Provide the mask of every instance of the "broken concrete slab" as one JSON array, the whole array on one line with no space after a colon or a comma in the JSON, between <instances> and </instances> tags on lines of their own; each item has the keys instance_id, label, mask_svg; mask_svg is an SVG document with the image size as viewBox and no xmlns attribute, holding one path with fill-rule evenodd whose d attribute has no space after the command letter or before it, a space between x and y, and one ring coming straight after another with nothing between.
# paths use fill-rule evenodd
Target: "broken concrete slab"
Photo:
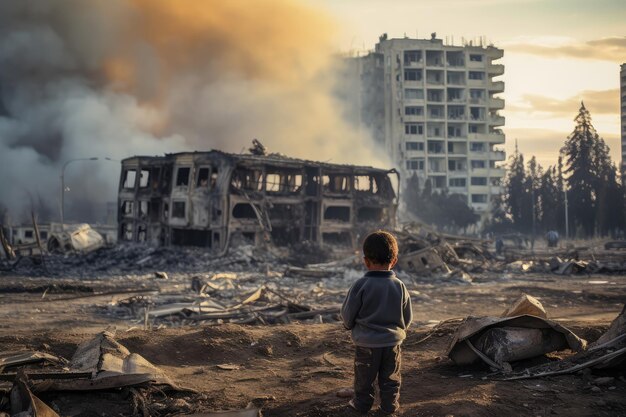
<instances>
[{"instance_id":1,"label":"broken concrete slab","mask_svg":"<svg viewBox=\"0 0 626 417\"><path fill-rule=\"evenodd\" d=\"M85 254L97 250L105 245L105 240L103 236L92 228L87 224L65 224L63 232L52 234L48 240L48 245L47 247L49 252L56 252L65 253L73 251Z\"/></svg>"},{"instance_id":2,"label":"broken concrete slab","mask_svg":"<svg viewBox=\"0 0 626 417\"><path fill-rule=\"evenodd\" d=\"M177 385L173 383L165 373L138 354L132 353L122 345L117 342L111 332L105 331L98 334L92 339L80 345L70 361L69 370L66 374L64 379L50 379L38 381L33 384L37 391L60 390L78 391L108 389L147 383L162 385L175 389L179 389ZM88 379L84 378L85 373L89 373L92 377ZM67 378L75 373L79 375L73 379Z\"/></svg>"},{"instance_id":3,"label":"broken concrete slab","mask_svg":"<svg viewBox=\"0 0 626 417\"><path fill-rule=\"evenodd\" d=\"M548 318L547 314L541 303L535 298L531 296L526 294L522 294L511 306L504 311L501 317L513 317L523 315L529 315L544 318Z\"/></svg>"}]
</instances>

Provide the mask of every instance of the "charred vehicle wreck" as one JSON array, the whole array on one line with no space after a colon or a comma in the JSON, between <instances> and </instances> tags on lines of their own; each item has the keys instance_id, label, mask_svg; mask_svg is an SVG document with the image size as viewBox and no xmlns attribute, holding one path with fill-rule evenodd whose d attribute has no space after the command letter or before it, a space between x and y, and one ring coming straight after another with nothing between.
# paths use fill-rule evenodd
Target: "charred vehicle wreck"
<instances>
[{"instance_id":1,"label":"charred vehicle wreck","mask_svg":"<svg viewBox=\"0 0 626 417\"><path fill-rule=\"evenodd\" d=\"M231 154L214 150L206 152L185 152L156 157L136 156L123 160L119 188L119 241L142 242L154 245L202 246L219 253L227 250L233 239L246 239L257 245L268 242L280 247L308 241L350 250L356 246L361 235L374 228L395 228L398 197L394 187L400 185L397 171L347 165L340 165L295 159L279 155Z\"/></svg>"}]
</instances>

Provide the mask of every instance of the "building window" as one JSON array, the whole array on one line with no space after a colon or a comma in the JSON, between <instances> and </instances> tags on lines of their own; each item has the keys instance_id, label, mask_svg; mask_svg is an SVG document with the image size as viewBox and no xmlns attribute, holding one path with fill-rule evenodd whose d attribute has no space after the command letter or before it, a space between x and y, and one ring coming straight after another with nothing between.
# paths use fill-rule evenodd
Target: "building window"
<instances>
[{"instance_id":1,"label":"building window","mask_svg":"<svg viewBox=\"0 0 626 417\"><path fill-rule=\"evenodd\" d=\"M421 89L405 89L405 99L414 99L423 100L424 98L424 91Z\"/></svg>"},{"instance_id":2,"label":"building window","mask_svg":"<svg viewBox=\"0 0 626 417\"><path fill-rule=\"evenodd\" d=\"M423 115L423 107L419 106L406 106L405 109L405 115L414 115L419 116Z\"/></svg>"},{"instance_id":3,"label":"building window","mask_svg":"<svg viewBox=\"0 0 626 417\"><path fill-rule=\"evenodd\" d=\"M477 54L470 54L470 61L473 62L482 62L483 60L483 55Z\"/></svg>"},{"instance_id":4,"label":"building window","mask_svg":"<svg viewBox=\"0 0 626 417\"><path fill-rule=\"evenodd\" d=\"M412 159L406 161L406 169L409 170L414 170L423 171L424 169L424 160L422 159Z\"/></svg>"},{"instance_id":5,"label":"building window","mask_svg":"<svg viewBox=\"0 0 626 417\"><path fill-rule=\"evenodd\" d=\"M462 132L461 127L457 126L450 126L449 124L448 129L448 137L451 138L462 137Z\"/></svg>"},{"instance_id":6,"label":"building window","mask_svg":"<svg viewBox=\"0 0 626 417\"><path fill-rule=\"evenodd\" d=\"M422 79L422 71L419 69L405 69L404 72L404 80L407 81L421 81Z\"/></svg>"},{"instance_id":7,"label":"building window","mask_svg":"<svg viewBox=\"0 0 626 417\"><path fill-rule=\"evenodd\" d=\"M412 65L410 64L421 62L422 58L421 57L421 51L417 50L408 50L404 52L404 65Z\"/></svg>"},{"instance_id":8,"label":"building window","mask_svg":"<svg viewBox=\"0 0 626 417\"><path fill-rule=\"evenodd\" d=\"M485 194L473 194L472 193L471 198L472 203L487 203L487 195Z\"/></svg>"},{"instance_id":9,"label":"building window","mask_svg":"<svg viewBox=\"0 0 626 417\"><path fill-rule=\"evenodd\" d=\"M133 216L134 210L134 201L128 200L126 200L122 202L122 214L126 216Z\"/></svg>"},{"instance_id":10,"label":"building window","mask_svg":"<svg viewBox=\"0 0 626 417\"><path fill-rule=\"evenodd\" d=\"M469 71L468 76L469 79L474 80L484 80L485 78L485 73L480 71Z\"/></svg>"},{"instance_id":11,"label":"building window","mask_svg":"<svg viewBox=\"0 0 626 417\"><path fill-rule=\"evenodd\" d=\"M470 142L470 151L473 152L484 152L484 143L480 142Z\"/></svg>"},{"instance_id":12,"label":"building window","mask_svg":"<svg viewBox=\"0 0 626 417\"><path fill-rule=\"evenodd\" d=\"M196 185L197 188L208 188L209 183L210 169L211 168L203 167L198 170Z\"/></svg>"},{"instance_id":13,"label":"building window","mask_svg":"<svg viewBox=\"0 0 626 417\"><path fill-rule=\"evenodd\" d=\"M40 238L43 240L47 240L48 236L48 232L46 231L41 231L40 234Z\"/></svg>"},{"instance_id":14,"label":"building window","mask_svg":"<svg viewBox=\"0 0 626 417\"><path fill-rule=\"evenodd\" d=\"M466 179L464 178L453 178L449 179L449 186L452 187L465 187L466 185Z\"/></svg>"},{"instance_id":15,"label":"building window","mask_svg":"<svg viewBox=\"0 0 626 417\"><path fill-rule=\"evenodd\" d=\"M423 151L424 149L424 144L421 142L411 142L407 141L405 144L407 152L408 151Z\"/></svg>"},{"instance_id":16,"label":"building window","mask_svg":"<svg viewBox=\"0 0 626 417\"><path fill-rule=\"evenodd\" d=\"M128 189L133 189L135 186L136 174L136 170L132 169L131 169L125 171L124 175L123 188Z\"/></svg>"},{"instance_id":17,"label":"building window","mask_svg":"<svg viewBox=\"0 0 626 417\"><path fill-rule=\"evenodd\" d=\"M472 160L471 163L471 168L474 169L484 169L485 167L485 161L481 160Z\"/></svg>"},{"instance_id":18,"label":"building window","mask_svg":"<svg viewBox=\"0 0 626 417\"><path fill-rule=\"evenodd\" d=\"M423 135L423 125L414 123L406 123L405 126L405 134L408 135Z\"/></svg>"},{"instance_id":19,"label":"building window","mask_svg":"<svg viewBox=\"0 0 626 417\"><path fill-rule=\"evenodd\" d=\"M147 170L142 169L140 172L139 183L139 187L142 188L147 188L149 184L149 171Z\"/></svg>"},{"instance_id":20,"label":"building window","mask_svg":"<svg viewBox=\"0 0 626 417\"><path fill-rule=\"evenodd\" d=\"M34 236L34 232L31 230L25 230L24 233L24 237L27 239L32 239Z\"/></svg>"},{"instance_id":21,"label":"building window","mask_svg":"<svg viewBox=\"0 0 626 417\"><path fill-rule=\"evenodd\" d=\"M438 141L428 141L428 153L435 154L444 153L444 142Z\"/></svg>"},{"instance_id":22,"label":"building window","mask_svg":"<svg viewBox=\"0 0 626 417\"><path fill-rule=\"evenodd\" d=\"M487 184L487 178L485 177L471 177L471 185L474 186L486 186Z\"/></svg>"},{"instance_id":23,"label":"building window","mask_svg":"<svg viewBox=\"0 0 626 417\"><path fill-rule=\"evenodd\" d=\"M172 203L172 218L176 218L183 219L186 217L186 206L185 202L181 201L176 201Z\"/></svg>"},{"instance_id":24,"label":"building window","mask_svg":"<svg viewBox=\"0 0 626 417\"><path fill-rule=\"evenodd\" d=\"M179 169L178 167L176 182L176 186L188 186L189 184L190 167L180 167Z\"/></svg>"}]
</instances>

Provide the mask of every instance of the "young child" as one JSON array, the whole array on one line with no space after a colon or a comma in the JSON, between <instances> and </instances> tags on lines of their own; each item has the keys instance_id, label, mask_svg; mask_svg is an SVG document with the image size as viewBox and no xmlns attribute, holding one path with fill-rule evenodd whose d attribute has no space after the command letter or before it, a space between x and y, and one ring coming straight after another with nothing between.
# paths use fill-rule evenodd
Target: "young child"
<instances>
[{"instance_id":1,"label":"young child","mask_svg":"<svg viewBox=\"0 0 626 417\"><path fill-rule=\"evenodd\" d=\"M404 283L397 278L392 270L398 259L398 248L396 240L390 233L379 230L367 236L363 245L364 262L368 272L351 286L341 309L341 314L345 327L352 331L352 340L356 346L355 361L355 379L354 383L355 397L349 402L349 407L364 414L370 410L374 402L375 396L374 384L377 376L380 394L380 410L386 414L393 414L399 407L399 395L401 383L400 367L401 363L401 344L406 336L406 331L412 320L412 309L410 297Z\"/></svg>"}]
</instances>

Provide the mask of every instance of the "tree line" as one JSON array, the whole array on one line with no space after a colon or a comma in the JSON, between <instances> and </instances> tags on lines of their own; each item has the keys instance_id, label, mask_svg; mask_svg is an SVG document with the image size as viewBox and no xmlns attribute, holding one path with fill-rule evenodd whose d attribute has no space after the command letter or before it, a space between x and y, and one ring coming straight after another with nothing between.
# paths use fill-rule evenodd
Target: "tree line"
<instances>
[{"instance_id":1,"label":"tree line","mask_svg":"<svg viewBox=\"0 0 626 417\"><path fill-rule=\"evenodd\" d=\"M597 236L623 237L626 226L625 188L618 174L618 169L611 160L608 147L593 126L590 113L581 102L573 132L569 135L560 151L557 164L543 168L533 155L527 162L517 148L509 158L506 175L502 183L503 192L492 201L490 217L483 223L483 231L499 234L516 233L540 236L553 229L563 236L586 238ZM479 216L467 205L467 196L433 191L430 179L421 184L419 177L415 175L407 179L404 190L404 200L407 211L425 222L453 232L462 232L479 221Z\"/></svg>"},{"instance_id":2,"label":"tree line","mask_svg":"<svg viewBox=\"0 0 626 417\"><path fill-rule=\"evenodd\" d=\"M516 149L509 159L508 170L503 186L503 194L493 203L491 219L485 229L497 233L513 232L528 233L544 233L553 229L564 235L568 231L570 237L588 238L595 236L622 236L626 228L624 188L619 177L617 168L611 160L608 147L593 126L590 113L581 102L581 107L575 119L575 127L561 149L557 165L543 169L534 156L526 163L522 154Z\"/></svg>"}]
</instances>

